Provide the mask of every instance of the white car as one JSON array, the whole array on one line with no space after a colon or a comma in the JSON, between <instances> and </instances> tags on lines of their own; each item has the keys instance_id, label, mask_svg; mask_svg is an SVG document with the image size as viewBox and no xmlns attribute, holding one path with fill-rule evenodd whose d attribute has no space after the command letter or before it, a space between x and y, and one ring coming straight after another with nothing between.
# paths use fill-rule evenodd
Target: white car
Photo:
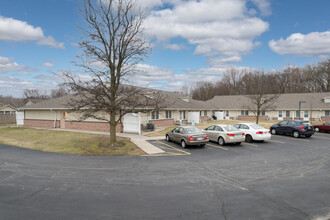
<instances>
[{"instance_id":1,"label":"white car","mask_svg":"<svg viewBox=\"0 0 330 220\"><path fill-rule=\"evenodd\" d=\"M239 130L244 131L245 135L245 140L246 142L259 141L269 140L271 137L270 131L259 125L254 123L238 123L233 126L239 129Z\"/></svg>"}]
</instances>

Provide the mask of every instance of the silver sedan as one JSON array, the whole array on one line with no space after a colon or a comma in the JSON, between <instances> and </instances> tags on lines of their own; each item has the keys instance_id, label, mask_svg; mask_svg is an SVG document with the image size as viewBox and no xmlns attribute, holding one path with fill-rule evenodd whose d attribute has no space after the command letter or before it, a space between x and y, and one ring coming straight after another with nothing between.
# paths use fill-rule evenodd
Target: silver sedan
<instances>
[{"instance_id":1,"label":"silver sedan","mask_svg":"<svg viewBox=\"0 0 330 220\"><path fill-rule=\"evenodd\" d=\"M180 143L183 148L185 148L187 144L188 145L194 145L205 146L209 141L209 137L204 133L200 129L193 126L179 126L181 127L177 127L171 131L166 133L166 139L168 142L171 141L175 142Z\"/></svg>"},{"instance_id":2,"label":"silver sedan","mask_svg":"<svg viewBox=\"0 0 330 220\"><path fill-rule=\"evenodd\" d=\"M227 143L234 143L239 144L245 140L245 133L234 127L235 126L229 125L220 124L218 125L214 125L207 127L207 128L203 130L208 134L210 141L218 142L221 145L223 145Z\"/></svg>"}]
</instances>

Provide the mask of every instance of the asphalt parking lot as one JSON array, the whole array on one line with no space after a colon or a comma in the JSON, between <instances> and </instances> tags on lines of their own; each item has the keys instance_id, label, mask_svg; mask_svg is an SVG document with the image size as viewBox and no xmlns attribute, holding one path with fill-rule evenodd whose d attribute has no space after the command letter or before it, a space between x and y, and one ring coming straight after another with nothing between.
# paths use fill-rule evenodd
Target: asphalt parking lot
<instances>
[{"instance_id":1,"label":"asphalt parking lot","mask_svg":"<svg viewBox=\"0 0 330 220\"><path fill-rule=\"evenodd\" d=\"M216 143L211 143L203 147L190 147L183 149L177 144L163 140L151 142L166 151L166 153L152 156L116 157L86 157L43 152L2 145L0 145L0 219L236 219L330 219L330 134L320 133L308 138L295 138L287 136L273 136L270 142L220 146Z\"/></svg>"}]
</instances>

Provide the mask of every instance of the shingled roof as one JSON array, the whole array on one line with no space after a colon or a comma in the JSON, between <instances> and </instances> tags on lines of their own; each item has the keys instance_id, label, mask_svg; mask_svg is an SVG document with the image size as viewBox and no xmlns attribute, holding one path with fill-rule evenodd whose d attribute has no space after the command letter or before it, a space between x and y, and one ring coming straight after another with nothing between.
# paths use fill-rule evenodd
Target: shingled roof
<instances>
[{"instance_id":1,"label":"shingled roof","mask_svg":"<svg viewBox=\"0 0 330 220\"><path fill-rule=\"evenodd\" d=\"M306 103L302 104L301 107L302 110L330 110L330 103L325 103L324 99L328 97L330 100L330 93L296 93L292 94L280 94L278 98L275 102L275 110L297 110L299 105L299 101L306 101ZM206 101L207 104L215 107L220 110L246 110L245 106L249 105L250 100L247 96L239 95L233 95L231 96L215 96L213 99Z\"/></svg>"}]
</instances>

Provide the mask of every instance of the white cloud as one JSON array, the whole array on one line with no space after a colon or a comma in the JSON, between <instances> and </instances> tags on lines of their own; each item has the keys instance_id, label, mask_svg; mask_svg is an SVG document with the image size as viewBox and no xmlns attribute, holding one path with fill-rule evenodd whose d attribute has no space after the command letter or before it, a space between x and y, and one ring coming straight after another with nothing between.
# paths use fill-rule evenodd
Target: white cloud
<instances>
[{"instance_id":1,"label":"white cloud","mask_svg":"<svg viewBox=\"0 0 330 220\"><path fill-rule=\"evenodd\" d=\"M27 68L26 66L17 64L14 60L15 59L4 57L0 57L0 73L6 73L10 71L17 71L26 70Z\"/></svg>"},{"instance_id":2,"label":"white cloud","mask_svg":"<svg viewBox=\"0 0 330 220\"><path fill-rule=\"evenodd\" d=\"M200 54L208 56L217 56L222 55L223 59L222 62L231 62L230 56L240 57L249 53L258 43L254 42L254 38L268 30L269 24L261 19L251 15L246 5L246 0L201 0L199 1L183 1L178 3L171 8L162 9L153 11L146 20L145 24L146 28L146 32L149 36L157 38L160 42L166 42L171 39L180 38L186 39L189 44L196 45L195 54ZM261 8L262 2L267 2L264 0L255 1Z\"/></svg>"},{"instance_id":3,"label":"white cloud","mask_svg":"<svg viewBox=\"0 0 330 220\"><path fill-rule=\"evenodd\" d=\"M186 49L188 48L183 44L174 44L164 43L162 44L163 48L173 50L177 50L175 51Z\"/></svg>"},{"instance_id":4,"label":"white cloud","mask_svg":"<svg viewBox=\"0 0 330 220\"><path fill-rule=\"evenodd\" d=\"M17 42L32 41L37 41L38 46L39 45L44 45L56 48L64 48L64 43L57 42L53 37L49 36L45 36L41 28L39 27L35 27L31 25L24 21L17 20L12 18L7 18L0 15L0 41L13 41Z\"/></svg>"},{"instance_id":5,"label":"white cloud","mask_svg":"<svg viewBox=\"0 0 330 220\"><path fill-rule=\"evenodd\" d=\"M51 62L47 62L40 65L44 67L49 67L50 68L54 67L54 64L50 63Z\"/></svg>"},{"instance_id":6,"label":"white cloud","mask_svg":"<svg viewBox=\"0 0 330 220\"><path fill-rule=\"evenodd\" d=\"M281 38L280 40L273 40L269 41L269 47L275 52L281 55L290 54L300 56L310 56L325 55L330 54L330 30L325 32L312 32L308 34L304 35L300 33L295 33L291 35L285 39Z\"/></svg>"},{"instance_id":7,"label":"white cloud","mask_svg":"<svg viewBox=\"0 0 330 220\"><path fill-rule=\"evenodd\" d=\"M251 2L252 2L258 7L260 11L263 16L268 16L272 14L270 7L270 2L267 0L251 0Z\"/></svg>"}]
</instances>

